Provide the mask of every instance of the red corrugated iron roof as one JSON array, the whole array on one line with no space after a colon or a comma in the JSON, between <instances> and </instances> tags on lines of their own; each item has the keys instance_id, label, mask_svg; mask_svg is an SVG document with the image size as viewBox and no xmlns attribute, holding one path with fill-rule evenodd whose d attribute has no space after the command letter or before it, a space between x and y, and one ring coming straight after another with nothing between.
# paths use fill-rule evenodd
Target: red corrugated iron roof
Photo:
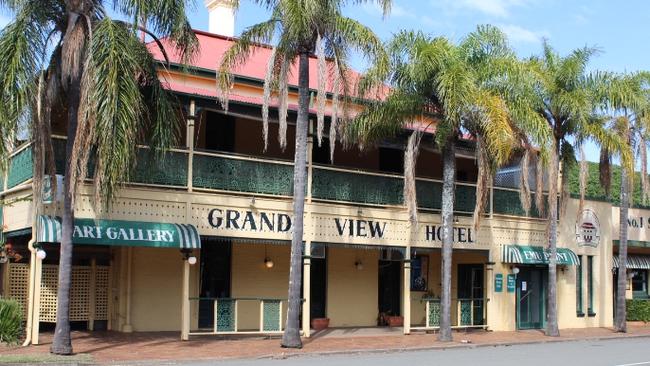
<instances>
[{"instance_id":1,"label":"red corrugated iron roof","mask_svg":"<svg viewBox=\"0 0 650 366\"><path fill-rule=\"evenodd\" d=\"M235 38L210 33L198 30L194 30L199 42L199 52L190 65L198 68L215 71L218 67L224 54L234 42ZM233 74L248 78L256 79L264 81L268 60L272 51L272 47L265 45L255 46L255 50L245 64L232 70ZM175 50L168 38L160 40L164 46L170 62L178 64L181 63L180 56ZM317 78L318 70L316 57L310 57L309 84L311 89L317 89ZM147 45L156 60L165 61L163 54L158 46L155 42L151 42ZM289 78L289 84L297 87L298 81L298 67L296 62L292 67ZM354 70L350 70L348 80L355 87L360 78L360 74ZM333 77L328 73L327 91L331 92L333 88ZM386 87L381 91L380 96L387 96L388 88Z\"/></svg>"}]
</instances>

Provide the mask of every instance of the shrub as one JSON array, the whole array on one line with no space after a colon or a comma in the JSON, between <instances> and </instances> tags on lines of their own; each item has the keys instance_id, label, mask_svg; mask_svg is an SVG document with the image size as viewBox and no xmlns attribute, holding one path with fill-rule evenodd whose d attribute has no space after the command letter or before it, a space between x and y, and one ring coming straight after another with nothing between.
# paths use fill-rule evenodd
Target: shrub
<instances>
[{"instance_id":1,"label":"shrub","mask_svg":"<svg viewBox=\"0 0 650 366\"><path fill-rule=\"evenodd\" d=\"M19 340L22 333L23 323L23 312L21 306L17 301L9 299L4 299L0 298L0 343L17 343Z\"/></svg>"},{"instance_id":2,"label":"shrub","mask_svg":"<svg viewBox=\"0 0 650 366\"><path fill-rule=\"evenodd\" d=\"M650 300L645 300L637 299L635 300L627 300L626 304L627 316L627 321L639 321L650 322Z\"/></svg>"}]
</instances>

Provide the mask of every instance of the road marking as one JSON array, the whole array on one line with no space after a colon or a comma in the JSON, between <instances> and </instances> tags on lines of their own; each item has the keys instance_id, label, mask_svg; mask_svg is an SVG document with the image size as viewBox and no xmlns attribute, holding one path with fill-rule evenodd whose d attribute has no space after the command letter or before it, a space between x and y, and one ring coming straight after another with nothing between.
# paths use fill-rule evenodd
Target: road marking
<instances>
[{"instance_id":1,"label":"road marking","mask_svg":"<svg viewBox=\"0 0 650 366\"><path fill-rule=\"evenodd\" d=\"M646 365L650 365L650 361L646 361L644 362L632 363L616 365L617 366L631 366Z\"/></svg>"}]
</instances>

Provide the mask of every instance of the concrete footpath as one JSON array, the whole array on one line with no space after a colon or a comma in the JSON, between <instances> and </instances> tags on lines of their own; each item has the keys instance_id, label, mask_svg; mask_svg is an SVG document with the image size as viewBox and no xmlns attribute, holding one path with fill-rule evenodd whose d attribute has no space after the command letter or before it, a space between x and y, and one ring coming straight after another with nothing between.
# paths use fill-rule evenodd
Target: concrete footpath
<instances>
[{"instance_id":1,"label":"concrete footpath","mask_svg":"<svg viewBox=\"0 0 650 366\"><path fill-rule=\"evenodd\" d=\"M441 349L486 347L491 346L621 338L650 337L650 324L630 323L628 327L628 333L622 334L607 328L563 329L559 338L546 337L542 331L535 330L507 332L465 331L454 332L454 341L448 343L438 342L436 334L417 333L406 336L382 328L358 329L335 329L324 331L311 338L304 340L304 347L298 350L280 348L278 338L226 338L214 336L192 337L190 341L180 342L178 332L136 333L128 334L113 332L73 332L73 345L75 352L83 357L83 363L120 364L136 363L140 361L156 361L160 363L164 361L243 359L258 358L284 358L305 355L328 355ZM46 361L52 337L51 333L42 335L40 345L24 347L14 347L0 346L0 362L11 359L17 362L32 359L42 359Z\"/></svg>"}]
</instances>

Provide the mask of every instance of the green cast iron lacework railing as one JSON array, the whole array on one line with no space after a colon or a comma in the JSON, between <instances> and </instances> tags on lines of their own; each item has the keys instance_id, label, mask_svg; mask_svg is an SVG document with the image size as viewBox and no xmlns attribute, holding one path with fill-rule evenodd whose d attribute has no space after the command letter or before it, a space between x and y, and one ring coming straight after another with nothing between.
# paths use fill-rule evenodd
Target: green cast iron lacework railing
<instances>
[{"instance_id":1,"label":"green cast iron lacework railing","mask_svg":"<svg viewBox=\"0 0 650 366\"><path fill-rule=\"evenodd\" d=\"M460 304L460 325L466 326L467 325L473 325L472 318L472 301L470 300L459 300Z\"/></svg>"},{"instance_id":2,"label":"green cast iron lacework railing","mask_svg":"<svg viewBox=\"0 0 650 366\"><path fill-rule=\"evenodd\" d=\"M442 183L440 182L424 180L417 180L416 186L418 205L421 208L440 210L442 206ZM476 204L476 194L475 187L461 184L455 184L455 196L454 211L461 212L473 212ZM487 207L485 211L489 211L489 207Z\"/></svg>"},{"instance_id":3,"label":"green cast iron lacework railing","mask_svg":"<svg viewBox=\"0 0 650 366\"><path fill-rule=\"evenodd\" d=\"M193 187L254 193L289 196L293 194L293 165L259 161L195 154L193 164Z\"/></svg>"},{"instance_id":4,"label":"green cast iron lacework railing","mask_svg":"<svg viewBox=\"0 0 650 366\"><path fill-rule=\"evenodd\" d=\"M500 214L516 216L526 216L524 209L522 207L518 191L494 188L493 194L494 214ZM540 215L535 204L535 199L534 194L531 197L531 208L528 217L539 218ZM547 197L545 194L544 199L544 204L547 205Z\"/></svg>"},{"instance_id":5,"label":"green cast iron lacework railing","mask_svg":"<svg viewBox=\"0 0 650 366\"><path fill-rule=\"evenodd\" d=\"M440 300L436 299L434 300L427 300L427 311L428 311L426 319L426 323L427 327L440 327L440 321L441 307Z\"/></svg>"},{"instance_id":6,"label":"green cast iron lacework railing","mask_svg":"<svg viewBox=\"0 0 650 366\"><path fill-rule=\"evenodd\" d=\"M263 314L263 331L281 331L281 300L262 300Z\"/></svg>"},{"instance_id":7,"label":"green cast iron lacework railing","mask_svg":"<svg viewBox=\"0 0 650 366\"><path fill-rule=\"evenodd\" d=\"M230 332L235 331L236 311L236 300L232 299L215 300L215 332Z\"/></svg>"},{"instance_id":8,"label":"green cast iron lacework railing","mask_svg":"<svg viewBox=\"0 0 650 366\"><path fill-rule=\"evenodd\" d=\"M166 152L162 158L157 154L149 149L140 148L137 154L137 164L130 177L130 182L136 183L186 187L187 180L188 164L188 157L187 153L172 151Z\"/></svg>"},{"instance_id":9,"label":"green cast iron lacework railing","mask_svg":"<svg viewBox=\"0 0 650 366\"><path fill-rule=\"evenodd\" d=\"M188 160L187 153L174 151L167 152L161 157L147 148L139 148L136 154L136 162L130 176L129 182L136 183L175 186L186 187L187 179ZM53 140L53 148L55 159L56 173L63 175L65 171L66 157L66 144L67 140L57 138ZM92 152L88 162L87 178L93 178L95 167L95 159Z\"/></svg>"},{"instance_id":10,"label":"green cast iron lacework railing","mask_svg":"<svg viewBox=\"0 0 650 366\"><path fill-rule=\"evenodd\" d=\"M12 188L33 177L33 162L32 145L22 150L12 157L10 161L7 182L7 189Z\"/></svg>"},{"instance_id":11,"label":"green cast iron lacework railing","mask_svg":"<svg viewBox=\"0 0 650 366\"><path fill-rule=\"evenodd\" d=\"M353 172L316 168L313 170L312 187L312 197L317 199L374 204L401 205L403 201L403 178Z\"/></svg>"}]
</instances>

